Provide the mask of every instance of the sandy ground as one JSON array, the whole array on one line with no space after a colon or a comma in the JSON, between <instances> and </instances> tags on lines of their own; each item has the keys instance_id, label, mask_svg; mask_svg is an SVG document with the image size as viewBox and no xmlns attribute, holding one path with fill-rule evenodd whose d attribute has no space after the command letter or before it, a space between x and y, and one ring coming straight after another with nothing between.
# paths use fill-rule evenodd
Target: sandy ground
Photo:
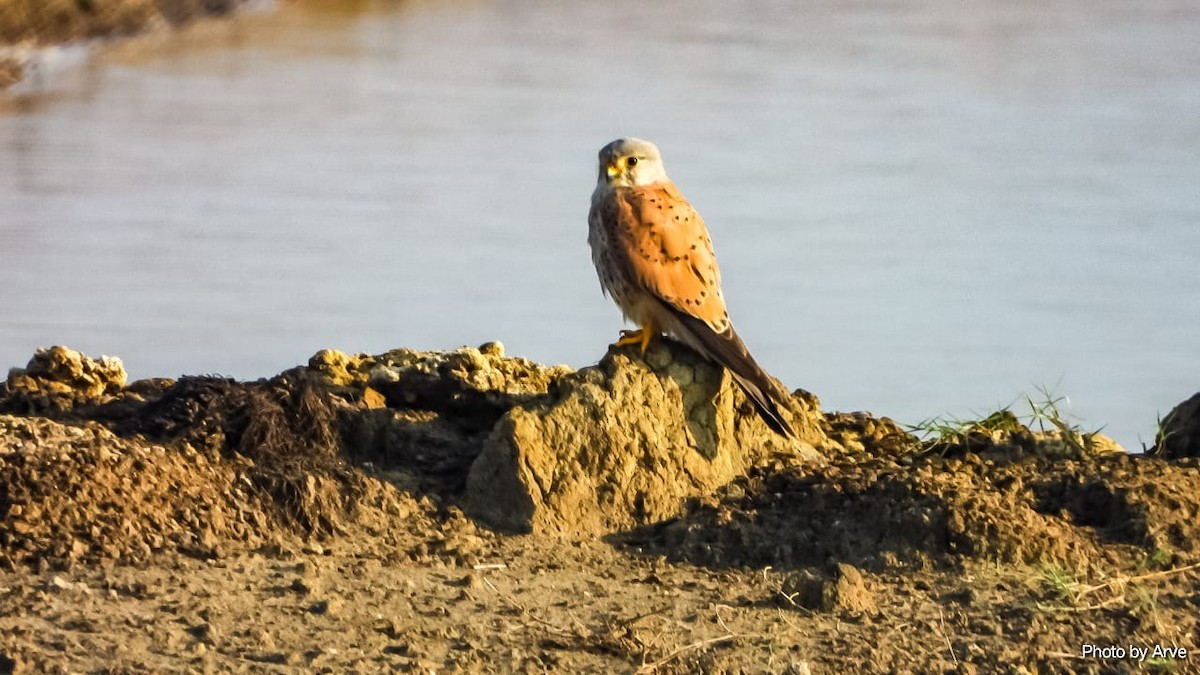
<instances>
[{"instance_id":1,"label":"sandy ground","mask_svg":"<svg viewBox=\"0 0 1200 675\"><path fill-rule=\"evenodd\" d=\"M1166 672L1194 672L1195 661L1083 658L1083 644L1191 647L1195 639L1195 574L1180 573L1138 583L1134 589L1096 591L1070 605L1046 590L1041 572L972 564L956 572L871 573L831 610L802 608L793 594L793 573L771 569L714 569L670 562L606 544L488 537L477 563L464 565L363 550L355 540L336 541L321 549L274 549L203 561L168 554L146 566L82 566L66 571L0 573L0 650L14 672L662 672L833 673L856 672L1125 672L1151 668Z\"/></svg>"}]
</instances>

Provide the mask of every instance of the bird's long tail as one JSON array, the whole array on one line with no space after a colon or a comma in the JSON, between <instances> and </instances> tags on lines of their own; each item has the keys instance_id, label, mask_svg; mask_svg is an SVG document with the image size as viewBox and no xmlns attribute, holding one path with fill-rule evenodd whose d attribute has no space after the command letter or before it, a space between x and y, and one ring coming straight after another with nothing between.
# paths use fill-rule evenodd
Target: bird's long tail
<instances>
[{"instance_id":1,"label":"bird's long tail","mask_svg":"<svg viewBox=\"0 0 1200 675\"><path fill-rule=\"evenodd\" d=\"M748 380L737 373L731 370L731 374L752 402L760 416L774 431L788 438L796 438L795 432L787 421L782 416L774 399L763 391L760 385Z\"/></svg>"},{"instance_id":2,"label":"bird's long tail","mask_svg":"<svg viewBox=\"0 0 1200 675\"><path fill-rule=\"evenodd\" d=\"M749 398L764 421L776 432L790 438L796 438L795 431L779 411L779 403L789 398L788 394L758 365L731 324L725 331L718 333L703 321L677 310L672 311L689 335L679 336L691 346L698 349L704 356L728 369L735 380Z\"/></svg>"}]
</instances>

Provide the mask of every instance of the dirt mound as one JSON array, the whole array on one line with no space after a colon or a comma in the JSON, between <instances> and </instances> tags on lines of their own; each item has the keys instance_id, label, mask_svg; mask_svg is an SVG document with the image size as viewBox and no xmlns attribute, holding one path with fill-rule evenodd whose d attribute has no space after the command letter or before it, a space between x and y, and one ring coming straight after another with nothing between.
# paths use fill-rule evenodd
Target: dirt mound
<instances>
[{"instance_id":1,"label":"dirt mound","mask_svg":"<svg viewBox=\"0 0 1200 675\"><path fill-rule=\"evenodd\" d=\"M969 454L961 458L931 456L834 464L811 471L793 467L779 472L754 472L725 489L714 503L693 503L688 516L623 535L619 541L679 560L716 567L810 567L842 562L873 570L954 565L966 559L1024 563L1068 562L1078 569L1104 560L1103 543L1142 547L1149 553L1193 552L1198 531L1191 504L1200 489L1200 477L1191 466L1120 454L1097 456L1084 461L1032 456L1004 462Z\"/></svg>"},{"instance_id":2,"label":"dirt mound","mask_svg":"<svg viewBox=\"0 0 1200 675\"><path fill-rule=\"evenodd\" d=\"M798 450L783 447L781 439L757 422L738 391L722 379L723 373L680 345L663 341L642 358L627 350L612 350L597 367L574 372L562 366L550 368L523 359L506 357L498 342L449 352L392 351L382 355L349 355L328 349L313 356L307 371L347 400L361 403L342 418L344 447L352 458L386 471L392 481L420 492L433 492L457 500L461 493L467 511L490 525L509 530L596 534L677 514L683 498L706 493L730 480L746 466L769 455L815 458L812 445L836 446L825 437L826 423L813 396L798 396L794 411L805 441ZM381 392L386 408L364 404L374 391Z\"/></svg>"},{"instance_id":3,"label":"dirt mound","mask_svg":"<svg viewBox=\"0 0 1200 675\"><path fill-rule=\"evenodd\" d=\"M249 460L245 475L253 485L269 494L280 509L279 516L307 534L328 535L343 530L346 522L355 520L355 511L374 486L345 462L342 453L338 413L331 398L300 374L292 373L267 381L244 383L213 377L184 377L141 405L130 406L126 400L104 409L86 412L106 420L121 434L142 436L162 443L185 443L206 448L227 458Z\"/></svg>"},{"instance_id":4,"label":"dirt mound","mask_svg":"<svg viewBox=\"0 0 1200 675\"><path fill-rule=\"evenodd\" d=\"M0 460L0 516L16 518L4 523L2 547L13 560L64 562L93 558L144 559L150 552L171 549L195 555L214 555L223 547L253 546L285 536L321 537L366 529L377 533L422 523L416 512L443 520L453 513L422 497L427 488L441 497L461 490L467 471L496 419L514 405L545 393L553 379L567 370L504 357L498 342L483 347L436 354L399 350L380 355L351 357L331 350L315 355L310 368L296 368L269 380L245 383L218 377L145 380L126 385L120 360L105 357L96 361L63 346L39 351L26 369L14 369L0 392L0 410L52 418L13 418L3 434L11 449ZM97 459L115 453L132 459L109 465ZM428 550L462 548L431 541ZM103 470L88 472L97 461Z\"/></svg>"},{"instance_id":5,"label":"dirt mound","mask_svg":"<svg viewBox=\"0 0 1200 675\"><path fill-rule=\"evenodd\" d=\"M331 349L316 353L302 372L327 387L342 414L339 419L344 452L356 463L379 469L393 482L419 493L453 496L462 492L470 466L481 453L484 441L498 419L515 406L545 395L557 380L572 371L564 366L547 367L522 358L506 357L501 343L491 342L476 348L466 347L450 352L420 352L401 348L378 355L349 355Z\"/></svg>"},{"instance_id":6,"label":"dirt mound","mask_svg":"<svg viewBox=\"0 0 1200 675\"><path fill-rule=\"evenodd\" d=\"M84 558L138 560L167 548L195 555L216 555L222 546L254 546L277 539L279 535L326 536L364 527L380 531L391 517L412 508L413 499L347 465L342 454L338 403L298 373L249 384L213 377L142 381L120 390L95 376L95 362L67 349L41 350L29 369L14 372L0 402L7 409L34 406L57 419L9 417L1 436L7 450L0 457L0 515L5 518L0 546L12 559L72 562ZM64 356L51 362L83 367L34 368L47 355Z\"/></svg>"},{"instance_id":7,"label":"dirt mound","mask_svg":"<svg viewBox=\"0 0 1200 675\"><path fill-rule=\"evenodd\" d=\"M1167 458L1200 457L1200 392L1177 405L1163 420L1154 446L1150 452Z\"/></svg>"},{"instance_id":8,"label":"dirt mound","mask_svg":"<svg viewBox=\"0 0 1200 675\"><path fill-rule=\"evenodd\" d=\"M462 498L473 515L502 528L588 535L608 532L677 515L685 498L706 494L767 459L796 463L820 458L813 446L842 449L825 436L829 426L812 396L798 395L788 412L802 439L791 446L764 426L726 374L681 346L663 341L642 358L627 350L612 350L598 366L575 373L505 356L499 343L445 353L398 350L375 356L322 351L308 365L267 380L245 383L213 376L141 381L125 386L118 360L95 361L64 348L40 352L27 369L15 372L0 398L5 409L48 415L69 427L103 423L111 431L100 444L118 441L131 451L153 447L161 481L147 483L137 498L160 512L175 493L195 512L186 494L217 494L203 508L221 513L215 530L196 520L176 531L174 521L149 518L138 528L152 538L175 537L184 551L225 536L220 524L247 510L263 514L254 524L262 534L282 528L306 536L327 536L372 523L383 526L385 507L397 487L416 498L430 494L450 504ZM61 490L78 466L65 463L51 483L18 452L5 465L18 489L9 502L40 490L64 505L80 496ZM57 528L27 552L58 558L75 544L50 541ZM96 532L98 551L126 558L143 549L133 538L109 552L100 541L114 533ZM97 487L80 508L102 510L107 488ZM230 541L245 541L249 535L230 530ZM181 485L186 472L195 474L195 485ZM198 461L204 466L191 473L182 468ZM54 448L58 439L38 447Z\"/></svg>"},{"instance_id":9,"label":"dirt mound","mask_svg":"<svg viewBox=\"0 0 1200 675\"><path fill-rule=\"evenodd\" d=\"M169 549L204 557L216 556L228 542L239 542L247 546L257 546L281 525L261 495L245 479L250 464L218 461L186 444L172 448L122 439L100 425L68 426L48 420L0 416L0 557L11 563L41 560L71 562L92 559L146 560L154 553Z\"/></svg>"},{"instance_id":10,"label":"dirt mound","mask_svg":"<svg viewBox=\"0 0 1200 675\"><path fill-rule=\"evenodd\" d=\"M1200 494L1200 460L1188 458L1173 462L1146 456L1115 455L1085 463L1067 463L1039 477L1031 476L1029 484L1036 499L1038 511L1056 516L1092 534L1101 542L1138 546L1158 556L1192 555L1200 549L1200 525L1195 518L1200 511L1197 499Z\"/></svg>"},{"instance_id":11,"label":"dirt mound","mask_svg":"<svg viewBox=\"0 0 1200 675\"><path fill-rule=\"evenodd\" d=\"M495 425L468 477L464 506L469 514L504 530L592 536L675 516L686 498L710 493L753 466L776 456L791 462L817 461L821 457L813 446L829 446L815 397L797 396L787 412L800 439L790 441L770 430L759 418L724 369L712 365L686 347L667 340L657 342L642 358L633 349L611 348L598 365L561 378L549 394L512 409Z\"/></svg>"},{"instance_id":12,"label":"dirt mound","mask_svg":"<svg viewBox=\"0 0 1200 675\"><path fill-rule=\"evenodd\" d=\"M851 565L844 563L834 563L826 574L806 569L785 577L780 584L780 592L788 603L801 607L822 612L842 612L855 614L874 613L878 611L873 592L861 572Z\"/></svg>"},{"instance_id":13,"label":"dirt mound","mask_svg":"<svg viewBox=\"0 0 1200 675\"><path fill-rule=\"evenodd\" d=\"M395 513L414 513L419 499L427 516L441 519L459 502L471 516L499 529L587 537L623 531L617 540L706 566L797 568L845 563L867 570L944 565L970 559L1029 563L1050 560L1096 561L1107 543L1171 554L1193 552L1195 496L1200 484L1190 464L1106 452L1102 438L1062 432L1035 433L1008 418L923 444L890 421L861 413L821 414L816 398L799 391L786 411L801 439L789 443L766 427L725 373L677 344L663 340L642 357L630 349L612 349L597 366L576 372L506 357L497 343L445 353L398 350L374 356L325 351L273 379L246 383L210 376L125 384L117 359L93 360L63 347L40 351L25 369L13 371L0 394L0 407L54 418L7 418L0 513L5 517L0 544L12 559L142 558L167 546L196 555L214 555L221 545L257 545L281 532L316 538L361 529L386 532Z\"/></svg>"}]
</instances>

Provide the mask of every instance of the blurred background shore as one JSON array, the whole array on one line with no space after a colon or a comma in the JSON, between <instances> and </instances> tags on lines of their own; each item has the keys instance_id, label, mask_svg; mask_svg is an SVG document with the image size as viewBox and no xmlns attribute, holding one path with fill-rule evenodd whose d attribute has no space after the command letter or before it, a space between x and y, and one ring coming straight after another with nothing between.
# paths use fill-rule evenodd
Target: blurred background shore
<instances>
[{"instance_id":1,"label":"blurred background shore","mask_svg":"<svg viewBox=\"0 0 1200 675\"><path fill-rule=\"evenodd\" d=\"M181 25L199 17L227 15L245 0L0 0L0 89L13 85L24 77L27 64L37 49L91 38L116 38L133 35L165 25Z\"/></svg>"}]
</instances>

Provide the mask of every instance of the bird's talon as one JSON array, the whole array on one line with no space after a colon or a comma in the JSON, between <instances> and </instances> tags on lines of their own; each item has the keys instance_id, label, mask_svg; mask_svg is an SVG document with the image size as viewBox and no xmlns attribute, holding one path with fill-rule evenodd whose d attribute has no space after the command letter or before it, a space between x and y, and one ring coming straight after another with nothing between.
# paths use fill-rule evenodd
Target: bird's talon
<instances>
[{"instance_id":1,"label":"bird's talon","mask_svg":"<svg viewBox=\"0 0 1200 675\"><path fill-rule=\"evenodd\" d=\"M620 347L635 344L641 344L643 340L642 334L643 330L620 330L621 336L614 345Z\"/></svg>"},{"instance_id":2,"label":"bird's talon","mask_svg":"<svg viewBox=\"0 0 1200 675\"><path fill-rule=\"evenodd\" d=\"M658 333L652 328L644 327L636 330L621 330L621 336L615 344L615 346L620 347L630 345L638 345L641 353L645 353L652 339Z\"/></svg>"}]
</instances>

